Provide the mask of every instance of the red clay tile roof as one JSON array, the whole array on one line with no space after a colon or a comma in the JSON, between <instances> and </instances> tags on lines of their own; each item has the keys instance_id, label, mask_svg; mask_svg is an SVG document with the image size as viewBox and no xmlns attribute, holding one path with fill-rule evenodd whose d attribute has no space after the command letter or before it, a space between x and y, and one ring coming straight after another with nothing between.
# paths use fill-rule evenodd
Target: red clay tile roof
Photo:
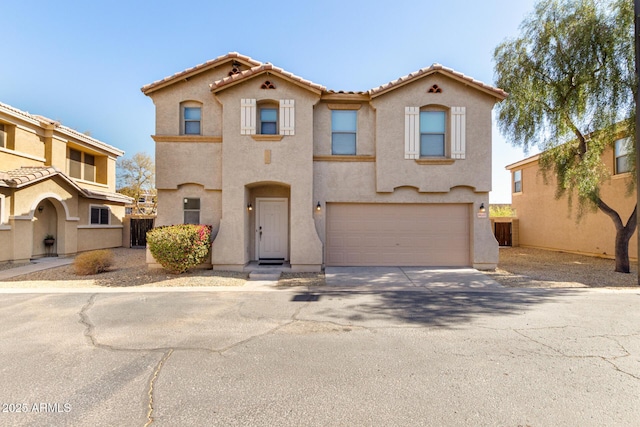
<instances>
[{"instance_id":1,"label":"red clay tile roof","mask_svg":"<svg viewBox=\"0 0 640 427\"><path fill-rule=\"evenodd\" d=\"M263 63L235 52L231 52L227 54L175 74L142 87L142 93L148 94L156 90L169 85L178 80L189 77L233 59L243 62L251 68L216 81L210 84L211 91L216 92L221 89L235 84L248 78L266 72L274 72L289 80L313 90L332 95L365 95L373 98L404 85L409 82L422 77L439 72L459 81L472 86L501 100L509 96L506 92L465 75L450 68L437 64L419 70L380 86L364 92L352 91L340 91L328 90L323 86L302 78L269 63Z\"/></svg>"},{"instance_id":2,"label":"red clay tile roof","mask_svg":"<svg viewBox=\"0 0 640 427\"><path fill-rule=\"evenodd\" d=\"M0 172L0 186L12 188L18 188L57 176L59 176L77 190L81 196L87 198L111 201L125 203L130 203L134 200L129 197L118 193L104 192L86 189L81 187L70 178L54 167L41 166L43 167L22 167L17 169L4 172Z\"/></svg>"},{"instance_id":3,"label":"red clay tile roof","mask_svg":"<svg viewBox=\"0 0 640 427\"><path fill-rule=\"evenodd\" d=\"M231 52L224 55L187 69L144 86L140 89L144 94L148 94L160 88L168 85L177 80L182 79L206 70L214 67L231 59L235 59L244 62L251 67L260 66L262 63L237 52Z\"/></svg>"},{"instance_id":4,"label":"red clay tile roof","mask_svg":"<svg viewBox=\"0 0 640 427\"><path fill-rule=\"evenodd\" d=\"M370 96L375 97L408 83L416 79L439 72L459 81L469 84L483 91L491 94L501 100L509 95L501 89L488 85L454 70L436 63L429 67L423 68L407 75L368 91Z\"/></svg>"},{"instance_id":5,"label":"red clay tile roof","mask_svg":"<svg viewBox=\"0 0 640 427\"><path fill-rule=\"evenodd\" d=\"M321 92L327 90L324 86L317 84L288 72L281 68L276 67L269 63L266 63L227 77L210 84L210 89L214 92L216 92L222 88L232 85L253 76L261 74L265 72L274 72L293 82Z\"/></svg>"}]
</instances>

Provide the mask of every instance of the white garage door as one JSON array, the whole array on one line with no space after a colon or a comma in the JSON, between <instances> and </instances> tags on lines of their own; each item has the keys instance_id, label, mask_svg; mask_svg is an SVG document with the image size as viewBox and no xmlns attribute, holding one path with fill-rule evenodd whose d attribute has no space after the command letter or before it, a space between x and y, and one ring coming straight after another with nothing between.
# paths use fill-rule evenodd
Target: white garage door
<instances>
[{"instance_id":1,"label":"white garage door","mask_svg":"<svg viewBox=\"0 0 640 427\"><path fill-rule=\"evenodd\" d=\"M331 266L470 266L470 228L469 205L463 204L339 204L327 203L326 253L326 265Z\"/></svg>"}]
</instances>

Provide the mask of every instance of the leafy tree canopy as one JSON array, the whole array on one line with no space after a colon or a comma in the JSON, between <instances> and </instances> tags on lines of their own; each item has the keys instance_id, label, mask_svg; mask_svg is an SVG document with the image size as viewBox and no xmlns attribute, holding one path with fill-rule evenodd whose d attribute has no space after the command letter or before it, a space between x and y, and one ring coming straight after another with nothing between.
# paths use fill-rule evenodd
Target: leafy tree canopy
<instances>
[{"instance_id":1,"label":"leafy tree canopy","mask_svg":"<svg viewBox=\"0 0 640 427\"><path fill-rule=\"evenodd\" d=\"M494 51L496 85L509 92L509 97L497 106L497 117L501 132L513 144L525 148L537 147L544 151L541 157L541 165L556 172L559 196L567 191L571 194L575 191L581 201L591 201L597 205L599 200L599 185L609 176L601 160L602 151L620 137L622 129L634 142L635 128L634 121L629 119L635 115L634 28L633 3L627 0L540 0L534 11L521 25L521 36L501 43ZM635 146L630 146L631 151L635 154Z\"/></svg>"}]
</instances>

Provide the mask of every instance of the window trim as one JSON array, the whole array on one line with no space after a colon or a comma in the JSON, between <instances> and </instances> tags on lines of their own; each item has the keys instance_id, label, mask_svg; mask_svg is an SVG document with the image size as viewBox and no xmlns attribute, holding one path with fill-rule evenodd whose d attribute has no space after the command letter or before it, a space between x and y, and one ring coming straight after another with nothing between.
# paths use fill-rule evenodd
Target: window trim
<instances>
[{"instance_id":1,"label":"window trim","mask_svg":"<svg viewBox=\"0 0 640 427\"><path fill-rule=\"evenodd\" d=\"M201 224L201 212L202 206L200 197L184 197L182 198L183 202L183 219L182 223L185 224L197 224L195 225ZM198 212L198 222L195 223L191 222L186 222L186 213L189 212ZM198 202L198 208L196 209L187 209L186 206L189 200L197 200Z\"/></svg>"},{"instance_id":2,"label":"window trim","mask_svg":"<svg viewBox=\"0 0 640 427\"><path fill-rule=\"evenodd\" d=\"M447 144L450 132L447 124L449 115L446 109L430 106L421 108L419 112L419 130L418 153L418 159L435 159L448 158L450 153L447 148L449 144ZM431 155L423 154L422 149L422 139L423 135L442 135L442 155ZM441 113L443 118L442 119L444 129L442 133L438 132L422 132L423 114L427 114L429 113Z\"/></svg>"},{"instance_id":3,"label":"window trim","mask_svg":"<svg viewBox=\"0 0 640 427\"><path fill-rule=\"evenodd\" d=\"M631 161L631 151L628 147L628 142L629 138L620 138L615 141L614 144L613 157L614 155L614 175L620 175L627 174L631 173L631 169L630 165ZM628 158L627 162L626 162L628 169L620 172L618 168L618 160L626 157ZM618 150L618 143L621 143L622 147L621 148L625 151L619 155L617 154Z\"/></svg>"},{"instance_id":4,"label":"window trim","mask_svg":"<svg viewBox=\"0 0 640 427\"><path fill-rule=\"evenodd\" d=\"M198 136L203 135L203 103L196 101L184 101L180 103L180 135L193 136ZM199 110L199 118L198 120L186 118L186 109L195 109ZM199 133L187 133L187 122L192 123L198 122L199 126Z\"/></svg>"},{"instance_id":5,"label":"window trim","mask_svg":"<svg viewBox=\"0 0 640 427\"><path fill-rule=\"evenodd\" d=\"M111 226L111 211L109 206L104 205L90 204L89 209L89 225L94 226ZM99 222L95 223L93 221L93 213L94 209L99 210L98 219ZM102 211L107 210L107 223L100 222L102 219Z\"/></svg>"},{"instance_id":6,"label":"window trim","mask_svg":"<svg viewBox=\"0 0 640 427\"><path fill-rule=\"evenodd\" d=\"M513 171L512 180L513 184L512 185L512 192L515 194L522 193L522 169L518 169ZM518 185L519 183L519 187L518 189Z\"/></svg>"},{"instance_id":7,"label":"window trim","mask_svg":"<svg viewBox=\"0 0 640 427\"><path fill-rule=\"evenodd\" d=\"M357 155L358 125L358 110L340 109L332 109L331 112L331 155L349 155L353 156ZM353 113L354 117L354 125L355 129L353 131L349 130L334 130L333 126L334 124L334 115L344 114L345 113ZM334 149L334 135L353 135L353 151L346 153L347 152L336 153Z\"/></svg>"}]
</instances>

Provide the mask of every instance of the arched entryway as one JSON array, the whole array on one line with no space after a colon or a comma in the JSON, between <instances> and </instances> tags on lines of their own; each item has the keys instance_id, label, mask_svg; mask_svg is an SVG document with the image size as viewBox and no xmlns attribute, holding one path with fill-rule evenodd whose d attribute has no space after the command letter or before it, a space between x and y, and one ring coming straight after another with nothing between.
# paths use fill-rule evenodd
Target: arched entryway
<instances>
[{"instance_id":1,"label":"arched entryway","mask_svg":"<svg viewBox=\"0 0 640 427\"><path fill-rule=\"evenodd\" d=\"M57 202L50 199L43 199L37 205L34 211L32 222L33 235L32 242L32 258L36 258L48 256L57 256L58 224L58 213L54 203ZM47 237L53 237L53 242L47 239Z\"/></svg>"},{"instance_id":2,"label":"arched entryway","mask_svg":"<svg viewBox=\"0 0 640 427\"><path fill-rule=\"evenodd\" d=\"M249 260L264 263L275 263L288 261L290 257L290 188L287 184L264 182L246 186L247 207L248 245Z\"/></svg>"}]
</instances>

